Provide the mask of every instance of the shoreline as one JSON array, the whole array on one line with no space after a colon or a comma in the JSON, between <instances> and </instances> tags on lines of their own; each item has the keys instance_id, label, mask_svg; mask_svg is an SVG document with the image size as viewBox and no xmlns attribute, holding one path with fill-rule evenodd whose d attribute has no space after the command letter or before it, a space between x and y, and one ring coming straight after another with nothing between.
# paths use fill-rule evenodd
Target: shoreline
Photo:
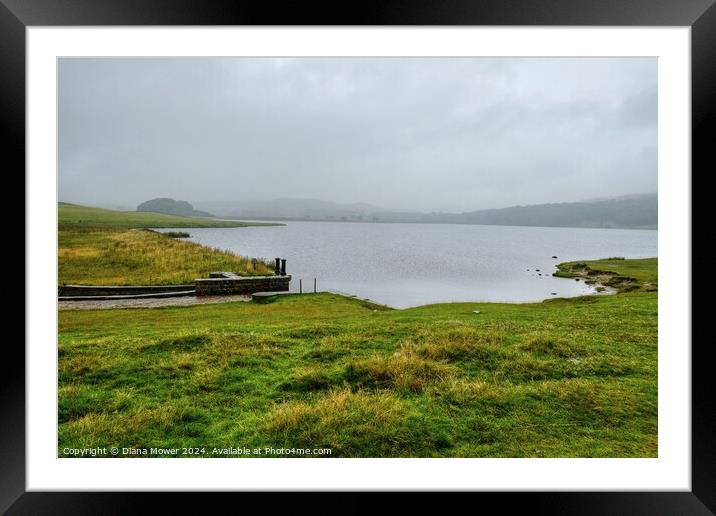
<instances>
[{"instance_id":1,"label":"shoreline","mask_svg":"<svg viewBox=\"0 0 716 516\"><path fill-rule=\"evenodd\" d=\"M250 270L253 265L254 269L259 260L249 258L229 251L222 251L200 243L191 241L185 242L191 246L185 247L179 243L182 239L165 234L172 229L183 229L181 236L190 235L191 228L185 225L167 227L158 220L154 220L148 228L142 224L137 227L122 227L123 220L116 221L119 225L106 225L102 227L97 227L89 220L83 221L95 231L104 234L106 228L107 242L101 241L102 237L97 237L89 242L81 240L83 234L80 230L75 236L78 240L74 247L68 246L64 249L60 247L58 259L59 273L71 266L78 270L71 271L79 277L60 277L61 283L69 282L80 285L111 286L121 285L126 286L134 286L136 280L149 279L151 283L143 281L143 285L153 285L159 288L182 283L177 277L177 270L162 268L152 262L143 265L142 272L137 274L133 262L134 258L131 253L126 255L122 264L123 269L111 269L116 272L112 276L125 275L125 281L118 283L114 277L108 282L103 280L109 279L106 274L86 274L87 266L78 268L82 260L87 261L85 257L89 258L92 253L99 253L106 252L110 247L119 245L125 247L143 243L130 241L122 243L116 232L123 230L138 235L143 231L162 237L158 243L163 245L154 245L156 253L174 253L175 261L183 257L176 255L179 250L188 256L181 262L182 274L191 276L189 269L202 266L196 269L197 278L201 273L202 267L215 267L207 262L212 259L216 260L223 257L211 255L217 253L226 255L225 260L231 255L232 260L246 261L241 266ZM611 259L578 261L576 262L564 262L556 264L556 271L548 275L553 277L583 281L585 285L589 286L588 292L572 292L568 289L567 295L557 295L558 288L554 288L555 292L551 292L551 296L544 292L544 296L537 299L520 300L516 301L486 300L475 299L434 301L427 299L425 303L412 306L400 306L392 307L379 301L361 297L359 293L354 294L333 291L335 294L369 303L376 306L382 306L397 310L402 310L429 306L468 303L516 305L525 305L546 302L555 299L570 299L588 296L609 295L638 288L638 279L627 275L621 275L609 270L603 270L597 265L589 268L586 264L598 264ZM259 221L239 221L235 219L220 219L216 218L213 222L236 223L238 227L274 227L282 225L277 221L263 223ZM100 210L96 213L84 209L83 214L105 219L116 216L136 215L135 212L119 213L114 214L107 210ZM301 222L332 222L336 223L347 222L368 224L373 223L404 224L420 224L423 222L363 221L330 221L304 220ZM112 308L117 299L88 299L85 301L98 308ZM201 226L194 226L197 230L214 227L211 219L191 219L194 224L201 221L208 223ZM195 263L185 261L202 253L207 256L202 258L204 263ZM61 300L63 309L72 309L71 303L78 303L78 300ZM166 300L166 305L175 305L198 304ZM128 306L144 307L143 303L135 303L130 300ZM227 263L226 267L222 266L216 270L231 270L232 264ZM535 228L542 226L502 226L500 227ZM465 224L456 224L464 226L482 226L487 227L493 225ZM457 225L452 223L426 222L428 224ZM238 274L252 276L239 267ZM656 290L656 287L647 283L646 289ZM146 303L148 307L159 306L155 303ZM170 300L176 296L166 295L165 299ZM576 229L607 229L605 228L572 228ZM73 227L78 230L82 229L82 224ZM143 217L151 214L137 212ZM200 304L209 304L212 300L208 300ZM113 255L105 259L115 260ZM60 208L60 216L65 212ZM60 217L60 227L62 227L62 217ZM141 252L135 248L134 254ZM560 226L553 229L566 229ZM297 293L288 292L293 295L301 295ZM261 266L270 267L262 262ZM160 248L168 248L163 252ZM624 228L608 228L612 229L626 229ZM469 290L465 295L470 296ZM197 249L196 253L190 249ZM102 268L97 268L100 273ZM78 206L74 209L82 209ZM657 258L645 258L654 260ZM78 304L74 308L80 308ZM625 263L622 258L621 263Z\"/></svg>"},{"instance_id":2,"label":"shoreline","mask_svg":"<svg viewBox=\"0 0 716 516\"><path fill-rule=\"evenodd\" d=\"M517 302L485 301L457 301L430 303L402 308L395 307L367 298L335 290L327 290L311 293L282 292L275 298L313 296L320 294L330 294L373 306L380 310L403 311L433 307L464 305L503 305L522 306L540 304L553 301L616 295L622 292L628 292L639 289L635 287L639 280L592 268L588 266L574 268L573 264L580 265L587 262L564 262L557 265L558 271L553 276L565 279L578 279L595 288L605 289L584 295L567 297L550 297L535 301ZM208 296L200 298L196 296L170 296L152 299L106 299L58 300L58 310L93 310L139 308L154 308L219 304L234 302L251 302L251 296L239 295L237 296ZM268 299L262 303L272 303L277 299ZM647 287L645 291L657 291ZM617 259L625 262L629 259ZM621 290L616 284L622 285ZM652 286L646 283L646 287ZM649 259L659 259L655 257Z\"/></svg>"},{"instance_id":3,"label":"shoreline","mask_svg":"<svg viewBox=\"0 0 716 516\"><path fill-rule=\"evenodd\" d=\"M551 226L529 225L497 224L483 224L460 222L415 221L362 220L311 219L293 218L282 217L278 218L263 217L252 219L257 222L256 226L261 226L260 222L265 222L264 226L284 226L291 222L345 223L356 224L411 224L444 225L473 226L522 228L563 229L598 229L629 230L658 231L658 226L654 227L648 226L623 227L597 226ZM229 222L240 222L245 219L234 219L218 218L214 220L219 220Z\"/></svg>"}]
</instances>

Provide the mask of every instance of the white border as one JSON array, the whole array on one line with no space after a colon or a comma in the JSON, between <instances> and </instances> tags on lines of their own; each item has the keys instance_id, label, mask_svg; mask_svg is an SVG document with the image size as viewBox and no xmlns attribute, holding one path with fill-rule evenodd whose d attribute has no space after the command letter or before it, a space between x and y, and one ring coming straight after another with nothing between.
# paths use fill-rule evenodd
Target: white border
<instances>
[{"instance_id":1,"label":"white border","mask_svg":"<svg viewBox=\"0 0 716 516\"><path fill-rule=\"evenodd\" d=\"M121 490L352 489L573 490L690 490L690 404L690 271L690 28L495 28L50 28L30 27L27 34L27 250L28 264L27 289L27 490ZM56 459L56 344L57 340L56 277L56 60L58 56L100 56L328 56L659 56L659 252L660 286L659 317L659 459L349 459L327 460L297 459Z\"/></svg>"}]
</instances>

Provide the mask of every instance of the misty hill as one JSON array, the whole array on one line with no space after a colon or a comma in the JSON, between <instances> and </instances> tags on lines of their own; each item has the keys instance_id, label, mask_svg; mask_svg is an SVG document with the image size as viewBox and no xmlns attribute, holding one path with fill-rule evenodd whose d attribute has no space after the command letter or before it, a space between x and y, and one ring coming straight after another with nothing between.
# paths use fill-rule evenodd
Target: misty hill
<instances>
[{"instance_id":1,"label":"misty hill","mask_svg":"<svg viewBox=\"0 0 716 516\"><path fill-rule=\"evenodd\" d=\"M572 227L621 228L636 228L655 229L658 225L658 198L656 193L603 200L567 203L544 204L475 211L461 214L434 214L435 218L446 222L493 225Z\"/></svg>"},{"instance_id":2,"label":"misty hill","mask_svg":"<svg viewBox=\"0 0 716 516\"><path fill-rule=\"evenodd\" d=\"M221 217L240 219L275 220L316 220L339 221L444 223L494 225L614 228L635 228L656 229L658 224L658 194L644 194L578 202L517 206L460 213L436 213L390 210L363 203L345 204L309 199L279 199L268 201L232 201L195 203L200 207L211 211Z\"/></svg>"},{"instance_id":3,"label":"misty hill","mask_svg":"<svg viewBox=\"0 0 716 516\"><path fill-rule=\"evenodd\" d=\"M299 220L369 220L373 214L389 214L393 212L365 203L342 204L323 200L311 199L284 198L265 201L217 201L195 202L196 206L204 210L208 210L220 217L240 219L276 219Z\"/></svg>"},{"instance_id":4,"label":"misty hill","mask_svg":"<svg viewBox=\"0 0 716 516\"><path fill-rule=\"evenodd\" d=\"M178 216L213 217L213 214L203 211L195 210L193 206L187 201L179 201L169 198L155 198L139 204L136 209L137 212L152 212Z\"/></svg>"}]
</instances>

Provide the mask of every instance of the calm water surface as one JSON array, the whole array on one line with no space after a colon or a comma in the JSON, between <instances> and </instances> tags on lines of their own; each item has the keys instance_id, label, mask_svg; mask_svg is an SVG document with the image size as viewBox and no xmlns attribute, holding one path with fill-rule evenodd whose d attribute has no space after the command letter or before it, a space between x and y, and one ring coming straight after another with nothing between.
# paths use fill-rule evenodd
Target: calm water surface
<instances>
[{"instance_id":1,"label":"calm water surface","mask_svg":"<svg viewBox=\"0 0 716 516\"><path fill-rule=\"evenodd\" d=\"M558 262L619 256L632 258L657 256L657 231L643 230L593 229L431 224L397 224L318 222L286 222L286 226L230 228L201 228L177 229L191 233L189 240L208 246L229 250L241 255L271 259L278 257L287 258L287 272L292 275L291 290L298 291L300 278L305 292L313 290L313 279L317 278L318 290L332 290L355 295L399 308L442 302L468 301L517 302L537 301L552 297L570 297L593 293L593 289L580 281L551 277Z\"/></svg>"}]
</instances>

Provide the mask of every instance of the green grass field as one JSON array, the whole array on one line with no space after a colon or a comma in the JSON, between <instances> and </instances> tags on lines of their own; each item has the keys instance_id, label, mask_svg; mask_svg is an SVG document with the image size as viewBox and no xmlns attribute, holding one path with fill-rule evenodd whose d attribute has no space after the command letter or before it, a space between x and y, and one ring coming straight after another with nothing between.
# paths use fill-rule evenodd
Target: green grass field
<instances>
[{"instance_id":1,"label":"green grass field","mask_svg":"<svg viewBox=\"0 0 716 516\"><path fill-rule=\"evenodd\" d=\"M142 212L118 211L84 206L66 203L58 203L58 224L61 229L70 229L74 227L85 229L90 228L106 228L119 229L142 228L180 228L203 227L240 227L260 225L277 225L268 223L249 223L245 222L193 217L183 217L158 213Z\"/></svg>"},{"instance_id":2,"label":"green grass field","mask_svg":"<svg viewBox=\"0 0 716 516\"><path fill-rule=\"evenodd\" d=\"M147 309L59 311L59 457L65 447L203 448L207 458L215 447L331 448L331 457L657 457L657 260L588 261L590 270L608 270L635 280L619 294L544 301L536 304L455 303L396 310L327 293L283 296L268 304L242 303Z\"/></svg>"},{"instance_id":3,"label":"green grass field","mask_svg":"<svg viewBox=\"0 0 716 516\"><path fill-rule=\"evenodd\" d=\"M209 272L219 270L232 271L242 275L261 275L272 274L272 269L261 260L254 265L251 259L220 250L212 249L190 242L183 241L150 231L143 231L142 228L178 227L184 228L199 227L242 227L253 224L138 212L121 212L60 203L58 210L58 264L59 284L135 285L192 283L195 278L207 276Z\"/></svg>"}]
</instances>

